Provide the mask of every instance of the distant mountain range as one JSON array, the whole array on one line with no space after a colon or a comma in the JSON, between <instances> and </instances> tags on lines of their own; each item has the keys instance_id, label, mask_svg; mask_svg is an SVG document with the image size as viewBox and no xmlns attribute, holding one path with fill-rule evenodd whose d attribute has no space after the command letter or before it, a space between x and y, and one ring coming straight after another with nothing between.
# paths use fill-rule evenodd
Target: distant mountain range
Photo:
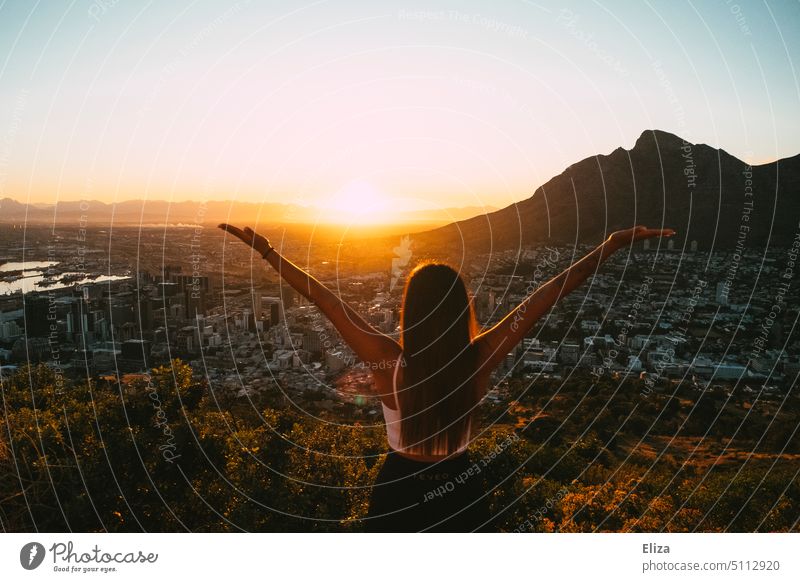
<instances>
[{"instance_id":1,"label":"distant mountain range","mask_svg":"<svg viewBox=\"0 0 800 582\"><path fill-rule=\"evenodd\" d=\"M457 249L465 246L474 251L515 248L522 244L547 243L597 242L612 231L640 224L677 229L676 246L695 240L701 248L735 246L742 235L744 247L789 244L798 232L800 217L800 155L753 167L722 150L703 144L692 144L675 135L659 130L647 130L642 133L631 150L618 148L609 154L592 156L571 165L563 172L538 188L531 197L503 209L414 235L415 244Z\"/></svg>"},{"instance_id":2,"label":"distant mountain range","mask_svg":"<svg viewBox=\"0 0 800 582\"><path fill-rule=\"evenodd\" d=\"M87 223L97 226L119 225L134 224L191 224L226 220L230 212L231 221L237 221L245 217L249 220L258 215L262 216L264 221L291 216L292 206L280 204L263 204L232 203L228 201L215 201L204 204L199 201L170 202L161 200L131 200L113 203L107 203L96 200L74 201L60 201L54 204L25 204L9 198L0 199L0 222L29 223L76 223L83 218Z\"/></svg>"},{"instance_id":3,"label":"distant mountain range","mask_svg":"<svg viewBox=\"0 0 800 582\"><path fill-rule=\"evenodd\" d=\"M274 225L284 223L294 223L305 224L309 222L309 209L298 205L271 203L255 203L220 200L203 203L196 201L131 200L114 203L105 203L97 200L85 201L62 201L55 204L25 204L9 198L0 199L0 223L76 223L82 220L95 226L126 225L218 223L222 222ZM393 217L394 221L424 225L442 225L492 211L495 207L463 207L396 213ZM311 213L319 211L312 208Z\"/></svg>"}]
</instances>

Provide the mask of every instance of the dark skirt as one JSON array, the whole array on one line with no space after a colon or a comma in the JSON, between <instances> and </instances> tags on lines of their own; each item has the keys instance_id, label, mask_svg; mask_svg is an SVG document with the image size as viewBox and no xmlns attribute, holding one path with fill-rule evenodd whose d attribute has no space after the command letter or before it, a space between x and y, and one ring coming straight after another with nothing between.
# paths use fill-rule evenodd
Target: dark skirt
<instances>
[{"instance_id":1,"label":"dark skirt","mask_svg":"<svg viewBox=\"0 0 800 582\"><path fill-rule=\"evenodd\" d=\"M443 461L423 462L409 459L393 451L387 455L372 490L368 515L365 522L366 532L457 532L490 531L488 500L483 487L482 476L470 460L467 452Z\"/></svg>"}]
</instances>

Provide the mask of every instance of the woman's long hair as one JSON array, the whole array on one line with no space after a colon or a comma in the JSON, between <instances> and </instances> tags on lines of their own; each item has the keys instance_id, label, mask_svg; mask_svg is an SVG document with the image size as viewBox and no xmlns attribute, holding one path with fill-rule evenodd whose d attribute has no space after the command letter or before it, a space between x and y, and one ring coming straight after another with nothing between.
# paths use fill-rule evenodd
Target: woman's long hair
<instances>
[{"instance_id":1,"label":"woman's long hair","mask_svg":"<svg viewBox=\"0 0 800 582\"><path fill-rule=\"evenodd\" d=\"M449 453L455 452L468 428L470 412L477 400L475 376L477 361L472 341L477 329L473 307L465 285L458 272L445 263L426 262L417 266L409 275L405 285L401 316L401 341L403 352L403 387L398 387L398 401L402 412L401 431L401 445L418 454L437 455L443 450Z\"/></svg>"}]
</instances>

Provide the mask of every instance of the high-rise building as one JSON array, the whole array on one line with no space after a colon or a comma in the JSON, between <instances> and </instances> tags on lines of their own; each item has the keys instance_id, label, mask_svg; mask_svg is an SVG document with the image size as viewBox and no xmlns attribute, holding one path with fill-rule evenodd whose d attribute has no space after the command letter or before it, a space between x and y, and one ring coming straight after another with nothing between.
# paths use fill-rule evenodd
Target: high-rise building
<instances>
[{"instance_id":1,"label":"high-rise building","mask_svg":"<svg viewBox=\"0 0 800 582\"><path fill-rule=\"evenodd\" d=\"M136 309L134 314L136 323L140 326L144 333L150 332L154 326L154 302L155 300L148 297L142 297L138 303L138 309Z\"/></svg>"},{"instance_id":2,"label":"high-rise building","mask_svg":"<svg viewBox=\"0 0 800 582\"><path fill-rule=\"evenodd\" d=\"M242 330L252 332L256 332L256 322L255 315L250 309L245 309L242 311L242 315L240 319L237 319L237 327Z\"/></svg>"},{"instance_id":3,"label":"high-rise building","mask_svg":"<svg viewBox=\"0 0 800 582\"><path fill-rule=\"evenodd\" d=\"M278 324L283 320L284 316L283 304L280 299L281 298L270 296L263 296L261 299L261 307L262 311L265 311L270 320L270 325L273 326Z\"/></svg>"},{"instance_id":4,"label":"high-rise building","mask_svg":"<svg viewBox=\"0 0 800 582\"><path fill-rule=\"evenodd\" d=\"M290 307L294 305L295 301L295 297L299 295L291 286L285 284L281 284L280 291L280 298L283 304Z\"/></svg>"},{"instance_id":5,"label":"high-rise building","mask_svg":"<svg viewBox=\"0 0 800 582\"><path fill-rule=\"evenodd\" d=\"M198 329L194 326L185 326L179 330L176 336L176 345L178 350L191 354L198 353L201 349L202 344L201 343Z\"/></svg>"},{"instance_id":6,"label":"high-rise building","mask_svg":"<svg viewBox=\"0 0 800 582\"><path fill-rule=\"evenodd\" d=\"M208 299L211 295L211 283L208 276L192 275L187 274L173 273L171 276L171 282L177 285L177 292L183 295L184 300L187 310L187 318L194 319L197 314L203 314L206 312Z\"/></svg>"},{"instance_id":7,"label":"high-rise building","mask_svg":"<svg viewBox=\"0 0 800 582\"><path fill-rule=\"evenodd\" d=\"M25 333L27 337L46 337L49 333L49 327L48 314L49 302L47 298L43 296L29 296L23 295L24 309L25 318L24 323Z\"/></svg>"},{"instance_id":8,"label":"high-rise building","mask_svg":"<svg viewBox=\"0 0 800 582\"><path fill-rule=\"evenodd\" d=\"M312 354L317 355L322 352L322 345L321 336L323 329L314 329L306 330L303 342L304 348Z\"/></svg>"},{"instance_id":9,"label":"high-rise building","mask_svg":"<svg viewBox=\"0 0 800 582\"><path fill-rule=\"evenodd\" d=\"M69 305L69 309L66 315L66 328L67 334L74 343L81 345L85 342L88 343L92 341L96 318L90 311L90 304L83 300L83 298L78 294Z\"/></svg>"}]
</instances>

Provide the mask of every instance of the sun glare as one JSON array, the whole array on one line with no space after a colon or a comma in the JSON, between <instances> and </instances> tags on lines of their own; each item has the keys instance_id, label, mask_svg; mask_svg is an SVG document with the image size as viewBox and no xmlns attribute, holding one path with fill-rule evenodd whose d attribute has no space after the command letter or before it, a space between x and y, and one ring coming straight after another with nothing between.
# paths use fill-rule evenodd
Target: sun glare
<instances>
[{"instance_id":1,"label":"sun glare","mask_svg":"<svg viewBox=\"0 0 800 582\"><path fill-rule=\"evenodd\" d=\"M358 180L349 183L331 197L330 201L324 205L320 217L321 222L332 222L344 224L371 224L391 222L390 207L389 200L385 194L366 181Z\"/></svg>"}]
</instances>

